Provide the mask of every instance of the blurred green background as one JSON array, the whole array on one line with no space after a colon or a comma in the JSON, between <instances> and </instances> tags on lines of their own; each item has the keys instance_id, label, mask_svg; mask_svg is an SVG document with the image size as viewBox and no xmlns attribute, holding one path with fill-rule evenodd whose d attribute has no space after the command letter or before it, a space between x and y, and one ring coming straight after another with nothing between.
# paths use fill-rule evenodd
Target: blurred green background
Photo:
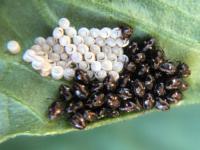
<instances>
[{"instance_id":1,"label":"blurred green background","mask_svg":"<svg viewBox=\"0 0 200 150\"><path fill-rule=\"evenodd\" d=\"M184 106L172 109L167 112L155 112L145 115L144 115L132 120L121 122L86 131L74 132L69 133L64 135L48 136L44 137L36 137L22 136L12 139L0 144L0 150L10 150L14 149L23 150L148 150L200 150L200 112L199 105L191 105L189 106Z\"/></svg>"}]
</instances>

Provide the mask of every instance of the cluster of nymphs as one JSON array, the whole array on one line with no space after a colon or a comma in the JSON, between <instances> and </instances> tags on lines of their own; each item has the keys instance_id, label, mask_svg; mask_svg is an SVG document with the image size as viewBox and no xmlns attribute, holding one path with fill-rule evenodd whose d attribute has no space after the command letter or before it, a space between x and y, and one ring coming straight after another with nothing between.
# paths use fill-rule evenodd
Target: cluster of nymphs
<instances>
[{"instance_id":1,"label":"cluster of nymphs","mask_svg":"<svg viewBox=\"0 0 200 150\"><path fill-rule=\"evenodd\" d=\"M57 101L53 102L49 108L49 117L51 120L57 118L62 115L64 115L74 128L82 129L86 127L87 123L93 122L103 118L116 117L123 113L135 112L147 110L154 108L164 111L169 109L171 104L179 102L182 98L182 91L186 90L189 85L182 79L190 75L189 67L185 63L177 62L172 62L165 58L164 52L156 47L154 39L151 39L138 46L137 43L133 42L126 47L126 50L129 54L129 59L122 71L118 80L114 80L112 76L108 75L103 82L96 80L91 81L86 72L79 70L76 71L72 87L69 87L65 85L61 85L59 91L59 97Z\"/></svg>"},{"instance_id":2,"label":"cluster of nymphs","mask_svg":"<svg viewBox=\"0 0 200 150\"><path fill-rule=\"evenodd\" d=\"M64 77L67 81L73 79L76 69L80 69L86 71L90 78L93 79L95 78L102 81L108 74L118 77L123 68L124 64L128 62L128 57L124 55L123 48L129 44L129 38L132 33L132 29L128 27L119 27L113 28L105 27L101 29L95 28L90 29L83 27L77 30L74 27L70 26L70 21L66 18L61 18L58 22L58 27L54 28L53 32L51 37L46 38L40 37L36 38L34 44L30 49L26 50L23 56L23 60L32 64L32 68L40 72L40 75L45 77L51 75L53 79L58 80Z\"/></svg>"}]
</instances>

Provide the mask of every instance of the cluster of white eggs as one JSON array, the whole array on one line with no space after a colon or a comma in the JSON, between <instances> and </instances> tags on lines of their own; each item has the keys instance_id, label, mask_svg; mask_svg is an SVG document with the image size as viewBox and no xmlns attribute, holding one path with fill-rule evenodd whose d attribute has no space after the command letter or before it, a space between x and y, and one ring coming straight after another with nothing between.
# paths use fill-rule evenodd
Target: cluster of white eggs
<instances>
[{"instance_id":1,"label":"cluster of white eggs","mask_svg":"<svg viewBox=\"0 0 200 150\"><path fill-rule=\"evenodd\" d=\"M42 76L47 76L51 75L53 79L58 80L64 77L67 81L73 78L75 74L75 70L79 68L86 71L91 79L96 78L99 80L103 80L108 74L112 75L117 80L119 77L119 73L122 71L124 63L128 62L128 58L123 52L123 47L127 46L129 43L128 39L123 39L121 29L117 27L112 29L107 27L101 29L95 28L90 29L83 27L78 30L71 26L69 20L66 18L61 18L58 22L58 27L54 28L52 36L45 38L41 37L37 37L34 42L34 45L23 54L23 60L32 64L32 68L39 71Z\"/></svg>"}]
</instances>

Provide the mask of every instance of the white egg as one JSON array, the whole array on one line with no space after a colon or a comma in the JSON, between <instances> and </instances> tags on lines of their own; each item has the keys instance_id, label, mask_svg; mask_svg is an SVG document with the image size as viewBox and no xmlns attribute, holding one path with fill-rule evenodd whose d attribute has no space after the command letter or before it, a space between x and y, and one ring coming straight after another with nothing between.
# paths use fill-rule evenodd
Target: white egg
<instances>
[{"instance_id":1,"label":"white egg","mask_svg":"<svg viewBox=\"0 0 200 150\"><path fill-rule=\"evenodd\" d=\"M95 61L95 54L91 52L87 52L84 54L84 58L86 62L91 63Z\"/></svg>"},{"instance_id":2,"label":"white egg","mask_svg":"<svg viewBox=\"0 0 200 150\"><path fill-rule=\"evenodd\" d=\"M101 47L105 45L105 42L103 38L99 37L98 36L95 40L95 43Z\"/></svg>"},{"instance_id":3,"label":"white egg","mask_svg":"<svg viewBox=\"0 0 200 150\"><path fill-rule=\"evenodd\" d=\"M66 46L65 45L65 49L64 47L66 53L70 55L76 52L77 50L77 49L76 45L72 44L70 44Z\"/></svg>"},{"instance_id":4,"label":"white egg","mask_svg":"<svg viewBox=\"0 0 200 150\"><path fill-rule=\"evenodd\" d=\"M34 58L32 62L32 68L36 70L41 70L43 68L45 61L43 57L37 56L35 57Z\"/></svg>"},{"instance_id":5,"label":"white egg","mask_svg":"<svg viewBox=\"0 0 200 150\"><path fill-rule=\"evenodd\" d=\"M113 28L111 32L111 37L114 39L118 38L122 36L121 29L117 27L118 28Z\"/></svg>"},{"instance_id":6,"label":"white egg","mask_svg":"<svg viewBox=\"0 0 200 150\"><path fill-rule=\"evenodd\" d=\"M85 61L81 61L80 63L79 61L78 68L85 71L86 71L90 70L90 66L89 63L88 63Z\"/></svg>"},{"instance_id":7,"label":"white egg","mask_svg":"<svg viewBox=\"0 0 200 150\"><path fill-rule=\"evenodd\" d=\"M116 45L116 41L112 38L107 38L105 41L105 42L108 46L113 47Z\"/></svg>"},{"instance_id":8,"label":"white egg","mask_svg":"<svg viewBox=\"0 0 200 150\"><path fill-rule=\"evenodd\" d=\"M89 36L90 32L88 28L84 27L80 28L78 31L78 35L82 36L83 37Z\"/></svg>"},{"instance_id":9,"label":"white egg","mask_svg":"<svg viewBox=\"0 0 200 150\"><path fill-rule=\"evenodd\" d=\"M101 70L101 63L97 61L93 61L91 64L91 69L93 72L97 72Z\"/></svg>"},{"instance_id":10,"label":"white egg","mask_svg":"<svg viewBox=\"0 0 200 150\"><path fill-rule=\"evenodd\" d=\"M102 53L103 51L106 55L110 55L112 52L112 48L110 46L106 45L102 47Z\"/></svg>"},{"instance_id":11,"label":"white egg","mask_svg":"<svg viewBox=\"0 0 200 150\"><path fill-rule=\"evenodd\" d=\"M53 31L53 37L57 39L61 38L64 34L64 30L62 28L58 27L56 27Z\"/></svg>"},{"instance_id":12,"label":"white egg","mask_svg":"<svg viewBox=\"0 0 200 150\"><path fill-rule=\"evenodd\" d=\"M94 77L94 72L90 70L88 70L87 73L88 77L89 75L90 80L93 80L95 76Z\"/></svg>"},{"instance_id":13,"label":"white egg","mask_svg":"<svg viewBox=\"0 0 200 150\"><path fill-rule=\"evenodd\" d=\"M83 44L84 42L84 41L83 37L79 36L74 36L73 39L73 43L76 45Z\"/></svg>"},{"instance_id":14,"label":"white egg","mask_svg":"<svg viewBox=\"0 0 200 150\"><path fill-rule=\"evenodd\" d=\"M79 44L77 47L77 51L81 53L82 54L84 54L88 52L89 51L89 47L87 45L83 44Z\"/></svg>"},{"instance_id":15,"label":"white egg","mask_svg":"<svg viewBox=\"0 0 200 150\"><path fill-rule=\"evenodd\" d=\"M107 55L108 60L109 60L113 62L117 61L117 56L115 54L111 53L112 54Z\"/></svg>"},{"instance_id":16,"label":"white egg","mask_svg":"<svg viewBox=\"0 0 200 150\"><path fill-rule=\"evenodd\" d=\"M23 55L23 60L26 62L32 62L36 56L36 52L34 50L30 49L28 49L28 51L27 49Z\"/></svg>"},{"instance_id":17,"label":"white egg","mask_svg":"<svg viewBox=\"0 0 200 150\"><path fill-rule=\"evenodd\" d=\"M107 56L104 52L100 52L96 54L96 57L97 61L101 62L107 60Z\"/></svg>"},{"instance_id":18,"label":"white egg","mask_svg":"<svg viewBox=\"0 0 200 150\"><path fill-rule=\"evenodd\" d=\"M121 72L123 68L123 63L121 62L113 62L112 66L112 70L117 72Z\"/></svg>"},{"instance_id":19,"label":"white egg","mask_svg":"<svg viewBox=\"0 0 200 150\"><path fill-rule=\"evenodd\" d=\"M104 60L106 61L102 61L101 64L103 70L107 71L111 71L112 69L112 62L108 60Z\"/></svg>"},{"instance_id":20,"label":"white egg","mask_svg":"<svg viewBox=\"0 0 200 150\"><path fill-rule=\"evenodd\" d=\"M61 28L65 29L69 27L70 25L70 21L66 18L62 18L60 19L59 19L58 23Z\"/></svg>"},{"instance_id":21,"label":"white egg","mask_svg":"<svg viewBox=\"0 0 200 150\"><path fill-rule=\"evenodd\" d=\"M65 46L66 46L71 43L71 38L69 36L63 35L65 36L60 37L59 40L60 45Z\"/></svg>"},{"instance_id":22,"label":"white egg","mask_svg":"<svg viewBox=\"0 0 200 150\"><path fill-rule=\"evenodd\" d=\"M111 29L107 27L105 27L101 29L100 32L100 36L105 39L106 38L110 37L111 33Z\"/></svg>"},{"instance_id":23,"label":"white egg","mask_svg":"<svg viewBox=\"0 0 200 150\"><path fill-rule=\"evenodd\" d=\"M95 72L95 79L96 77L99 81L103 81L106 76L107 76L107 72L103 70L99 70L101 71Z\"/></svg>"},{"instance_id":24,"label":"white egg","mask_svg":"<svg viewBox=\"0 0 200 150\"><path fill-rule=\"evenodd\" d=\"M77 35L77 32L75 28L73 27L67 27L65 30L66 34L70 37L75 37L73 36Z\"/></svg>"},{"instance_id":25,"label":"white egg","mask_svg":"<svg viewBox=\"0 0 200 150\"><path fill-rule=\"evenodd\" d=\"M90 31L91 36L95 38L98 38L96 37L100 36L100 30L96 28L91 28Z\"/></svg>"},{"instance_id":26,"label":"white egg","mask_svg":"<svg viewBox=\"0 0 200 150\"><path fill-rule=\"evenodd\" d=\"M62 79L63 78L64 72L63 68L60 66L53 66L51 70L51 75L53 79L58 80Z\"/></svg>"},{"instance_id":27,"label":"white egg","mask_svg":"<svg viewBox=\"0 0 200 150\"><path fill-rule=\"evenodd\" d=\"M113 53L117 56L123 55L123 48L116 46L112 48L112 53Z\"/></svg>"},{"instance_id":28,"label":"white egg","mask_svg":"<svg viewBox=\"0 0 200 150\"><path fill-rule=\"evenodd\" d=\"M97 44L94 44L90 45L90 51L96 54L100 52L101 52L101 50L100 46L96 45Z\"/></svg>"},{"instance_id":29,"label":"white egg","mask_svg":"<svg viewBox=\"0 0 200 150\"><path fill-rule=\"evenodd\" d=\"M115 71L109 71L108 74L113 77L116 82L119 78L119 73Z\"/></svg>"},{"instance_id":30,"label":"white egg","mask_svg":"<svg viewBox=\"0 0 200 150\"><path fill-rule=\"evenodd\" d=\"M86 36L85 38L84 36L84 43L89 46L95 43L95 39L94 38L90 36Z\"/></svg>"},{"instance_id":31,"label":"white egg","mask_svg":"<svg viewBox=\"0 0 200 150\"><path fill-rule=\"evenodd\" d=\"M19 43L17 41L11 40L13 41L8 41L7 46L8 51L12 54L15 54L19 53L21 49Z\"/></svg>"},{"instance_id":32,"label":"white egg","mask_svg":"<svg viewBox=\"0 0 200 150\"><path fill-rule=\"evenodd\" d=\"M83 60L83 58L82 54L78 52L73 52L75 53L71 54L71 56L70 56L72 61L75 63L78 63Z\"/></svg>"},{"instance_id":33,"label":"white egg","mask_svg":"<svg viewBox=\"0 0 200 150\"><path fill-rule=\"evenodd\" d=\"M46 43L46 39L43 37L37 37L36 39L35 37L34 43L40 45L45 44Z\"/></svg>"},{"instance_id":34,"label":"white egg","mask_svg":"<svg viewBox=\"0 0 200 150\"><path fill-rule=\"evenodd\" d=\"M123 54L123 55L118 56L118 61L122 62L123 63L128 63L129 59L128 56Z\"/></svg>"},{"instance_id":35,"label":"white egg","mask_svg":"<svg viewBox=\"0 0 200 150\"><path fill-rule=\"evenodd\" d=\"M49 36L51 37L47 37L46 42L48 45L52 46L56 44L57 43L57 39L54 39L56 38Z\"/></svg>"},{"instance_id":36,"label":"white egg","mask_svg":"<svg viewBox=\"0 0 200 150\"><path fill-rule=\"evenodd\" d=\"M64 78L67 80L71 80L75 75L75 70L71 68L66 68L64 71Z\"/></svg>"}]
</instances>

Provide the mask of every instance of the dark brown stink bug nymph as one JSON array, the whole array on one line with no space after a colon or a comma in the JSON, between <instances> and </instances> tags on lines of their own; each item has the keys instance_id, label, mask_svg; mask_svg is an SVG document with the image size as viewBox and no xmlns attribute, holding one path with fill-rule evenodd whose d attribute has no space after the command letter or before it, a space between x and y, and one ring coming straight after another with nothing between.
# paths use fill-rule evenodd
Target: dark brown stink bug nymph
<instances>
[{"instance_id":1,"label":"dark brown stink bug nymph","mask_svg":"<svg viewBox=\"0 0 200 150\"><path fill-rule=\"evenodd\" d=\"M131 27L127 26L120 26L120 27L122 34L122 38L125 39L129 39L131 36L133 32L133 29Z\"/></svg>"}]
</instances>

